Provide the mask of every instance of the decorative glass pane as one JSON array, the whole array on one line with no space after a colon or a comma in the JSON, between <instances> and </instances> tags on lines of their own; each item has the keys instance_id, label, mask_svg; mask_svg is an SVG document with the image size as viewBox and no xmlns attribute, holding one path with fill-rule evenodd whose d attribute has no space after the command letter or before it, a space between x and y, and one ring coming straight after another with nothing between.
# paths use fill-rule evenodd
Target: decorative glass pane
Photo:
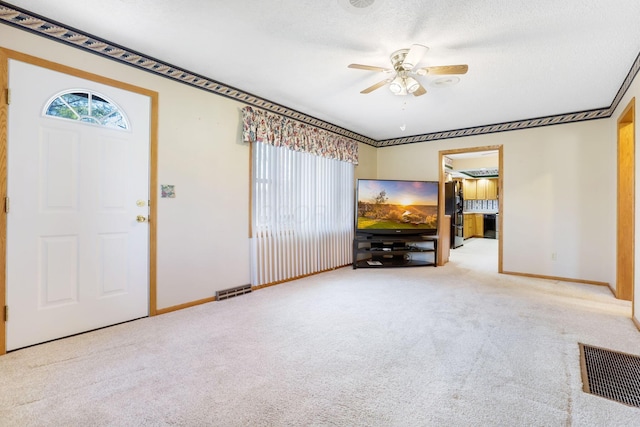
<instances>
[{"instance_id":1,"label":"decorative glass pane","mask_svg":"<svg viewBox=\"0 0 640 427\"><path fill-rule=\"evenodd\" d=\"M78 115L65 103L59 98L58 98L51 102L46 112L46 115L65 118L74 120L78 120Z\"/></svg>"},{"instance_id":2,"label":"decorative glass pane","mask_svg":"<svg viewBox=\"0 0 640 427\"><path fill-rule=\"evenodd\" d=\"M61 96L61 97L78 115L83 116L88 114L89 108L89 94L77 93L69 93Z\"/></svg>"},{"instance_id":3,"label":"decorative glass pane","mask_svg":"<svg viewBox=\"0 0 640 427\"><path fill-rule=\"evenodd\" d=\"M106 117L112 114L117 111L116 107L100 97L94 96L92 99L91 108L93 117L101 118Z\"/></svg>"},{"instance_id":4,"label":"decorative glass pane","mask_svg":"<svg viewBox=\"0 0 640 427\"><path fill-rule=\"evenodd\" d=\"M124 115L117 106L102 96L89 92L68 91L60 94L51 101L45 109L45 115L78 121L118 129L129 129L128 123Z\"/></svg>"}]
</instances>

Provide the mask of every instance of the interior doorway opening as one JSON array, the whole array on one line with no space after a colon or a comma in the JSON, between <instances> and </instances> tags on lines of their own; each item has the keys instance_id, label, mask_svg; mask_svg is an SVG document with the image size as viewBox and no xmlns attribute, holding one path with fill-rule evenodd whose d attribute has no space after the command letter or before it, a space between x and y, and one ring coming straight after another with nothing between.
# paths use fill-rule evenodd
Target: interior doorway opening
<instances>
[{"instance_id":1,"label":"interior doorway opening","mask_svg":"<svg viewBox=\"0 0 640 427\"><path fill-rule=\"evenodd\" d=\"M498 256L497 269L499 273L503 272L502 260L503 246L503 188L503 154L502 145L474 147L439 151L439 179L441 183L445 183L449 180L466 176L472 179L475 172L478 178L483 174L493 177L497 176L496 198L497 206L497 214L492 217L488 215L488 226L493 225L493 230L486 230L490 233L493 232L498 242ZM451 164L451 158L481 159L487 153L497 153L498 161L497 168L493 166L482 172L481 160L474 161L478 170L474 172L456 170ZM463 201L463 211L488 212L493 211L496 205L475 199ZM439 197L439 216L444 219L446 206L445 195L445 185L441 185ZM441 225L438 234L453 233L450 229L444 230L445 226ZM484 218L474 215L481 220L484 227ZM453 227L457 226L456 221L452 219ZM454 244L455 239L451 239L451 244ZM446 223L441 220L441 224Z\"/></svg>"}]
</instances>

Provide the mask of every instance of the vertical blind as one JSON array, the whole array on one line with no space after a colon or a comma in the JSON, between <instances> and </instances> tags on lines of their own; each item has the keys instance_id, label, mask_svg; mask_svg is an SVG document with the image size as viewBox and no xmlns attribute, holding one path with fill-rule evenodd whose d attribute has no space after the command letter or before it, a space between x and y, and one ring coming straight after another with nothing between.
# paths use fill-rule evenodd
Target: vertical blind
<instances>
[{"instance_id":1,"label":"vertical blind","mask_svg":"<svg viewBox=\"0 0 640 427\"><path fill-rule=\"evenodd\" d=\"M266 285L342 266L351 263L351 248L353 236L354 206L353 184L354 180L354 164L255 141L252 145L252 286Z\"/></svg>"}]
</instances>

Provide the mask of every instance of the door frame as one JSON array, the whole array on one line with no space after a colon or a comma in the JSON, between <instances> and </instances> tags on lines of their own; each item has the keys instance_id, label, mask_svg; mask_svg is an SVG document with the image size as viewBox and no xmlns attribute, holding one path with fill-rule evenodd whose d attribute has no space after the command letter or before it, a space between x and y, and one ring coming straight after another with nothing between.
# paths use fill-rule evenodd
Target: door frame
<instances>
[{"instance_id":1,"label":"door frame","mask_svg":"<svg viewBox=\"0 0 640 427\"><path fill-rule=\"evenodd\" d=\"M498 151L498 211L500 219L498 225L498 273L503 273L503 225L504 221L503 210L503 145L493 145L491 146L481 146L439 151L439 180L441 184L439 192L439 210L438 214L440 218L444 218L445 212L444 192L445 172L445 168L444 156L451 154L456 154L472 152L491 151ZM441 225L439 225L438 235L443 235L451 230L443 230ZM443 223L442 220L439 224Z\"/></svg>"},{"instance_id":2,"label":"door frame","mask_svg":"<svg viewBox=\"0 0 640 427\"><path fill-rule=\"evenodd\" d=\"M7 160L8 136L7 132L8 124L8 105L10 101L8 67L8 61L12 59L76 77L110 86L150 97L150 124L149 159L150 163L149 188L149 261L149 316L157 315L157 295L156 282L157 260L157 187L158 107L158 92L147 89L67 66L19 52L0 47L0 114L0 206L2 206L0 214L0 356L6 353L6 270L7 226L7 215L4 207L7 194L8 165Z\"/></svg>"},{"instance_id":3,"label":"door frame","mask_svg":"<svg viewBox=\"0 0 640 427\"><path fill-rule=\"evenodd\" d=\"M632 98L617 119L617 203L616 278L615 297L620 299L633 301L635 261L635 129L635 98ZM630 127L630 136L626 133Z\"/></svg>"}]
</instances>

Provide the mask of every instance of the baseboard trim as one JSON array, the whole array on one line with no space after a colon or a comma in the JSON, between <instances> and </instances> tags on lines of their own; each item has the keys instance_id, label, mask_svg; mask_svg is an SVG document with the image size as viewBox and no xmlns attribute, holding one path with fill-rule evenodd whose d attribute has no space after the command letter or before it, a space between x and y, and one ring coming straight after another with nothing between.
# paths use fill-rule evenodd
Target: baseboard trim
<instances>
[{"instance_id":1,"label":"baseboard trim","mask_svg":"<svg viewBox=\"0 0 640 427\"><path fill-rule=\"evenodd\" d=\"M632 316L632 321L638 330L640 331L640 321L636 319L636 318Z\"/></svg>"},{"instance_id":2,"label":"baseboard trim","mask_svg":"<svg viewBox=\"0 0 640 427\"><path fill-rule=\"evenodd\" d=\"M211 297L202 299L182 304L156 310L156 314L159 315L187 308L199 305L216 301L216 297Z\"/></svg>"},{"instance_id":3,"label":"baseboard trim","mask_svg":"<svg viewBox=\"0 0 640 427\"><path fill-rule=\"evenodd\" d=\"M167 313L191 307L197 306L203 304L217 301L215 296L186 303L164 308L156 310L156 315L166 314ZM292 281L326 272L332 271L337 269L346 267L352 264L348 264L346 265L340 266L304 275L299 276L292 278L280 281L256 286L252 286L251 289L253 291L261 289Z\"/></svg>"},{"instance_id":4,"label":"baseboard trim","mask_svg":"<svg viewBox=\"0 0 640 427\"><path fill-rule=\"evenodd\" d=\"M331 271L353 265L351 264L344 265L319 271L312 273L307 274L298 276L283 280L254 286L251 287L252 291L274 286L292 281L297 280L304 278Z\"/></svg>"},{"instance_id":5,"label":"baseboard trim","mask_svg":"<svg viewBox=\"0 0 640 427\"><path fill-rule=\"evenodd\" d=\"M603 282L595 281L580 279L568 278L564 277L550 276L534 274L506 271L502 271L502 274L512 275L550 280L562 281L569 282L586 284L600 286L605 286L612 290L608 282Z\"/></svg>"}]
</instances>

